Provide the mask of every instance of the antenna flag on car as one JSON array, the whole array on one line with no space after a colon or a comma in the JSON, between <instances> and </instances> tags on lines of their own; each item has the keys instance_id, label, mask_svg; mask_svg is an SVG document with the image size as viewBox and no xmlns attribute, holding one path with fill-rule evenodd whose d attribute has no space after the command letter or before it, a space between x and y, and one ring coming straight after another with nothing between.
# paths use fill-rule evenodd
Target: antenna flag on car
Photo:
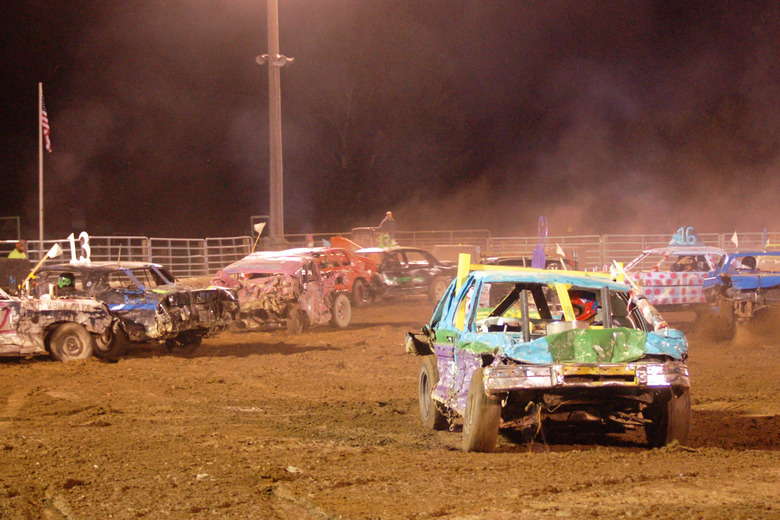
<instances>
[{"instance_id":1,"label":"antenna flag on car","mask_svg":"<svg viewBox=\"0 0 780 520\"><path fill-rule=\"evenodd\" d=\"M267 223L263 222L254 225L254 229L257 233L257 237L255 241L251 252L253 253L255 251L257 244L266 224Z\"/></svg>"},{"instance_id":2,"label":"antenna flag on car","mask_svg":"<svg viewBox=\"0 0 780 520\"><path fill-rule=\"evenodd\" d=\"M37 271L48 258L54 258L59 256L63 254L63 251L59 243L55 243L45 255L41 259L35 267L27 276L24 281L21 285L25 286L29 280L33 278L34 275Z\"/></svg>"}]
</instances>

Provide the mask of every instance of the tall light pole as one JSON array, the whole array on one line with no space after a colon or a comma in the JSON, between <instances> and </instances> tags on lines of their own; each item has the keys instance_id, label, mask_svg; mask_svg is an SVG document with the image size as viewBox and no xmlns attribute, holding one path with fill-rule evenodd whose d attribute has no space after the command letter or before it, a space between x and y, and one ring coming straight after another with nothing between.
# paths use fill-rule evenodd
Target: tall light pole
<instances>
[{"instance_id":1,"label":"tall light pole","mask_svg":"<svg viewBox=\"0 0 780 520\"><path fill-rule=\"evenodd\" d=\"M267 0L268 36L268 45L269 53L257 57L256 60L260 65L269 64L269 127L270 165L269 169L270 181L270 205L269 234L273 244L277 245L283 241L284 231L283 186L283 163L282 146L281 113L280 68L285 65L293 62L295 58L288 58L279 54L278 0Z\"/></svg>"}]
</instances>

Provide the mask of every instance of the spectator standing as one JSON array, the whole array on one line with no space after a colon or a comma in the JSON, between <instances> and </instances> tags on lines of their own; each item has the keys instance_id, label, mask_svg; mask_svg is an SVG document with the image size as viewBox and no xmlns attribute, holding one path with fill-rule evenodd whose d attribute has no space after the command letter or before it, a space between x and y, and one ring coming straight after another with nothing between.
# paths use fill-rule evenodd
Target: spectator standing
<instances>
[{"instance_id":1,"label":"spectator standing","mask_svg":"<svg viewBox=\"0 0 780 520\"><path fill-rule=\"evenodd\" d=\"M15 248L9 253L8 258L13 259L27 259L26 250L26 244L27 246L26 240L20 240L15 244Z\"/></svg>"},{"instance_id":2,"label":"spectator standing","mask_svg":"<svg viewBox=\"0 0 780 520\"><path fill-rule=\"evenodd\" d=\"M378 229L380 234L379 237L380 247L390 247L391 245L395 245L395 240L396 224L391 211L387 211L385 218L381 222Z\"/></svg>"}]
</instances>

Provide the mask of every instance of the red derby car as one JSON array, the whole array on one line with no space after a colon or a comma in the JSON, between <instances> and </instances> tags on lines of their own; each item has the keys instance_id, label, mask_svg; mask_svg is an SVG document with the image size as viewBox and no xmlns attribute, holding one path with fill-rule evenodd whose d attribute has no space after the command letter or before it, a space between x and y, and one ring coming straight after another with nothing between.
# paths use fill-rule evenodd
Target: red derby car
<instances>
[{"instance_id":1,"label":"red derby car","mask_svg":"<svg viewBox=\"0 0 780 520\"><path fill-rule=\"evenodd\" d=\"M337 247L317 247L315 248L303 248L290 250L290 252L301 252L312 256L317 260L320 271L324 273L337 271L341 273L346 285L341 287L337 284L336 290L345 290L349 292L354 306L359 307L364 306L371 301L371 294L369 290L369 283L376 274L378 266L371 260L346 249Z\"/></svg>"}]
</instances>

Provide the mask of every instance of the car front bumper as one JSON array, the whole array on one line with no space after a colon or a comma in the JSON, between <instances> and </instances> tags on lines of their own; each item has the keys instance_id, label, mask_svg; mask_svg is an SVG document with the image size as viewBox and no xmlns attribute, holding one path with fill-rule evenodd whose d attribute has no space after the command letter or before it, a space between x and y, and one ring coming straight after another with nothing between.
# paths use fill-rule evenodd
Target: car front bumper
<instances>
[{"instance_id":1,"label":"car front bumper","mask_svg":"<svg viewBox=\"0 0 780 520\"><path fill-rule=\"evenodd\" d=\"M502 365L486 367L484 375L485 389L489 396L517 390L535 390L577 388L630 387L644 388L689 387L690 383L687 365L680 360L660 363L598 364Z\"/></svg>"}]
</instances>

